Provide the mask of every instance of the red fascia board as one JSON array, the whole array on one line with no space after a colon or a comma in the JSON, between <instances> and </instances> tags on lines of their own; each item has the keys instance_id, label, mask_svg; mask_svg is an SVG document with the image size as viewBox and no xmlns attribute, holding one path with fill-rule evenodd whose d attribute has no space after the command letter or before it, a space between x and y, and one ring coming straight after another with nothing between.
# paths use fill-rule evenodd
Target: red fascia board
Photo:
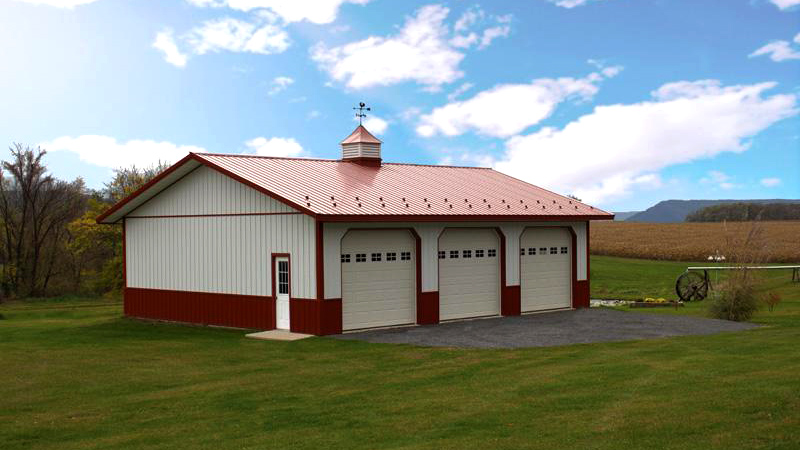
<instances>
[{"instance_id":1,"label":"red fascia board","mask_svg":"<svg viewBox=\"0 0 800 450\"><path fill-rule=\"evenodd\" d=\"M109 216L143 193L190 160L194 160L231 178L277 200L303 212L304 213L313 217L317 215L314 212L307 208L297 204L259 186L254 183L223 168L209 161L194 153L191 153L148 182L131 194L118 202L105 212L96 218L96 223L100 224Z\"/></svg>"},{"instance_id":2,"label":"red fascia board","mask_svg":"<svg viewBox=\"0 0 800 450\"><path fill-rule=\"evenodd\" d=\"M158 175L135 191L118 202L96 218L96 223L101 224L106 218L120 209L132 200L169 175L191 159L195 159L193 153L191 153Z\"/></svg>"},{"instance_id":3,"label":"red fascia board","mask_svg":"<svg viewBox=\"0 0 800 450\"><path fill-rule=\"evenodd\" d=\"M575 215L571 216L565 215L317 215L316 219L320 222L446 222L450 221L455 222L518 222L522 221L529 222L550 222L559 221L566 222L596 220L613 220L614 215Z\"/></svg>"}]
</instances>

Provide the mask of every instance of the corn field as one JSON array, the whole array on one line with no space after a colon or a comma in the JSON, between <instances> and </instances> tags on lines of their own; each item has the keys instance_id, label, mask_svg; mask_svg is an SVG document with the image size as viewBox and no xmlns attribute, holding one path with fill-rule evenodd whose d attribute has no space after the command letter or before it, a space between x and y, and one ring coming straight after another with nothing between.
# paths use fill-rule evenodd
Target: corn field
<instances>
[{"instance_id":1,"label":"corn field","mask_svg":"<svg viewBox=\"0 0 800 450\"><path fill-rule=\"evenodd\" d=\"M741 248L755 228L760 228L759 262L786 263L800 263L800 221L704 223L647 223L599 221L591 223L590 234L590 254L599 255L664 260L691 261L707 261L709 256L719 254L725 256L726 249Z\"/></svg>"}]
</instances>

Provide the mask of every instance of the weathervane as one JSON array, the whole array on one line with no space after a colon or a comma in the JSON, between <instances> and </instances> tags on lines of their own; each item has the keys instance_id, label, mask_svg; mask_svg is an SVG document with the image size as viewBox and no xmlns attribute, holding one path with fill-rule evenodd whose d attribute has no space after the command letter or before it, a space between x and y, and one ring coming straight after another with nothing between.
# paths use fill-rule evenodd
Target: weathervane
<instances>
[{"instance_id":1,"label":"weathervane","mask_svg":"<svg viewBox=\"0 0 800 450\"><path fill-rule=\"evenodd\" d=\"M363 112L366 111L371 111L371 108L367 107L366 106L364 102L360 102L358 107L354 107L351 109L359 111L354 115L359 118L358 119L359 121L359 125L362 125L362 119L367 115Z\"/></svg>"}]
</instances>

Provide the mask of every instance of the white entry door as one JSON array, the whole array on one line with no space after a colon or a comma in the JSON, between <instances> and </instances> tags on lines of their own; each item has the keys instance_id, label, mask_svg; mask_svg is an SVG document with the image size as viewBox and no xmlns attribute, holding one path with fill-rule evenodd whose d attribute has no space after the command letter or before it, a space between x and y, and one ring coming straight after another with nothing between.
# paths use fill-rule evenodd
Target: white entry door
<instances>
[{"instance_id":1,"label":"white entry door","mask_svg":"<svg viewBox=\"0 0 800 450\"><path fill-rule=\"evenodd\" d=\"M276 328L290 330L289 284L290 282L289 275L289 262L288 258L282 257L276 259L275 272L276 288Z\"/></svg>"}]
</instances>

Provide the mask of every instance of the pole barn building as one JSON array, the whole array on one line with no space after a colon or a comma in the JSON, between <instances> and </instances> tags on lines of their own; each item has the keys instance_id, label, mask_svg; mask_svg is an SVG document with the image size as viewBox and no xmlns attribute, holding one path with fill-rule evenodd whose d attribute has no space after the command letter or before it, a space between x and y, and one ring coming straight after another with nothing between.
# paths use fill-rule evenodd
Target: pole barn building
<instances>
[{"instance_id":1,"label":"pole barn building","mask_svg":"<svg viewBox=\"0 0 800 450\"><path fill-rule=\"evenodd\" d=\"M489 169L381 162L381 142L360 125L342 144L342 160L332 160L191 153L99 217L98 223L122 224L124 232L124 312L132 317L258 329L281 329L320 335L374 327L436 323L440 321L589 306L589 220L612 219L614 215Z\"/></svg>"}]
</instances>

